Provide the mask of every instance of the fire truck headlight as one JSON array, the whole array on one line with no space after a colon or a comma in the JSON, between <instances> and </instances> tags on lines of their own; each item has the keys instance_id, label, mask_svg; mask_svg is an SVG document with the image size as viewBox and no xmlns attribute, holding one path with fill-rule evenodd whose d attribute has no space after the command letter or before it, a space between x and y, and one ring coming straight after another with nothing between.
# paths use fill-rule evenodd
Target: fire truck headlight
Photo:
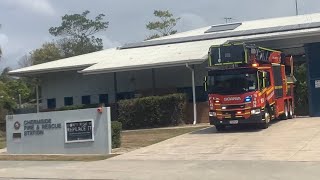
<instances>
[{"instance_id":1,"label":"fire truck headlight","mask_svg":"<svg viewBox=\"0 0 320 180\"><path fill-rule=\"evenodd\" d=\"M251 112L252 115L260 114L261 112L261 110L259 109L255 109L251 110Z\"/></svg>"},{"instance_id":2,"label":"fire truck headlight","mask_svg":"<svg viewBox=\"0 0 320 180\"><path fill-rule=\"evenodd\" d=\"M217 113L216 115L216 112L209 112L209 116L212 117L216 117Z\"/></svg>"},{"instance_id":3,"label":"fire truck headlight","mask_svg":"<svg viewBox=\"0 0 320 180\"><path fill-rule=\"evenodd\" d=\"M248 96L245 98L245 102L251 102L252 100L252 96Z\"/></svg>"}]
</instances>

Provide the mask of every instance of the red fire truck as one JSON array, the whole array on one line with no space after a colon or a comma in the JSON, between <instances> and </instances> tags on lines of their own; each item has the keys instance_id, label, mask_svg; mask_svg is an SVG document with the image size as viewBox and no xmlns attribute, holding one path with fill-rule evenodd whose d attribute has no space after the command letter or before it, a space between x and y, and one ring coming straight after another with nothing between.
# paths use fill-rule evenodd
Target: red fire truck
<instances>
[{"instance_id":1,"label":"red fire truck","mask_svg":"<svg viewBox=\"0 0 320 180\"><path fill-rule=\"evenodd\" d=\"M262 129L268 128L271 120L276 119L291 119L294 115L294 85L295 79L293 75L293 61L292 56L287 56L282 52L253 45L242 44L227 44L219 46L211 46L209 52L209 66L208 75L205 79L205 85L209 100L209 114L210 124L214 125L218 131L224 130L226 126L242 124L256 124Z\"/></svg>"}]
</instances>

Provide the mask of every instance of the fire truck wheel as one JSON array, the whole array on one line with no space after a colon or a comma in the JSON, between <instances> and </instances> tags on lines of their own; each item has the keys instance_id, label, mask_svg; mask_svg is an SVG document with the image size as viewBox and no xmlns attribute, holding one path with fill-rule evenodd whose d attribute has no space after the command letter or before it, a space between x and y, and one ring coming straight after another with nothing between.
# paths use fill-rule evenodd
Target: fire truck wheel
<instances>
[{"instance_id":1,"label":"fire truck wheel","mask_svg":"<svg viewBox=\"0 0 320 180\"><path fill-rule=\"evenodd\" d=\"M267 129L269 127L271 118L268 108L265 108L264 115L264 117L262 117L266 120L261 124L260 125L261 129Z\"/></svg>"},{"instance_id":2,"label":"fire truck wheel","mask_svg":"<svg viewBox=\"0 0 320 180\"><path fill-rule=\"evenodd\" d=\"M223 131L227 128L226 127L225 125L215 125L216 129L218 132Z\"/></svg>"},{"instance_id":3,"label":"fire truck wheel","mask_svg":"<svg viewBox=\"0 0 320 180\"><path fill-rule=\"evenodd\" d=\"M289 103L288 115L288 119L293 119L293 113L294 115L293 110L292 102Z\"/></svg>"},{"instance_id":4,"label":"fire truck wheel","mask_svg":"<svg viewBox=\"0 0 320 180\"><path fill-rule=\"evenodd\" d=\"M283 120L287 120L289 115L288 105L285 101L284 109L284 113L281 115L281 119Z\"/></svg>"}]
</instances>

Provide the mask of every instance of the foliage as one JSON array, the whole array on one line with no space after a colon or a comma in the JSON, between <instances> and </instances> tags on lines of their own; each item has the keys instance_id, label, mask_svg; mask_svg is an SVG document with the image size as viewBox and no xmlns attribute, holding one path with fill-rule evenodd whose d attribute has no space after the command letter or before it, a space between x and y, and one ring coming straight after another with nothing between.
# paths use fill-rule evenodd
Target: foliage
<instances>
[{"instance_id":1,"label":"foliage","mask_svg":"<svg viewBox=\"0 0 320 180\"><path fill-rule=\"evenodd\" d=\"M31 52L30 55L25 55L20 59L19 64L22 67L39 64L56 60L98 51L103 49L103 43L101 38L97 38L93 35L107 29L109 22L103 21L105 14L100 14L93 19L94 20L87 18L90 12L86 11L81 14L66 15L62 17L62 22L60 26L56 27L52 27L48 30L50 34L56 37L60 37L58 40L44 43L41 47Z\"/></svg>"},{"instance_id":2,"label":"foliage","mask_svg":"<svg viewBox=\"0 0 320 180\"><path fill-rule=\"evenodd\" d=\"M7 85L3 82L0 81L0 109L2 109L2 108L7 110L11 110L16 107L16 103L13 97L10 96L10 90Z\"/></svg>"},{"instance_id":3,"label":"foliage","mask_svg":"<svg viewBox=\"0 0 320 180\"><path fill-rule=\"evenodd\" d=\"M112 148L119 148L121 145L121 135L122 127L122 123L118 121L113 121L111 122L112 138Z\"/></svg>"},{"instance_id":4,"label":"foliage","mask_svg":"<svg viewBox=\"0 0 320 180\"><path fill-rule=\"evenodd\" d=\"M307 75L307 68L306 63L302 64L302 65L295 67L295 76L297 80L296 84L295 85L295 108L296 106L295 113L298 115L308 115L308 105L309 107L308 100L308 94Z\"/></svg>"},{"instance_id":5,"label":"foliage","mask_svg":"<svg viewBox=\"0 0 320 180\"><path fill-rule=\"evenodd\" d=\"M30 59L33 65L39 64L56 60L64 58L63 57L63 55L60 50L56 43L50 42L52 43L44 43L41 48L37 49L32 52L31 51L31 55Z\"/></svg>"},{"instance_id":6,"label":"foliage","mask_svg":"<svg viewBox=\"0 0 320 180\"><path fill-rule=\"evenodd\" d=\"M159 37L171 35L177 33L177 30L174 30L174 27L177 25L178 21L182 18L178 17L179 18L174 17L172 13L170 13L167 9L166 11L158 10L154 10L154 16L160 20L158 20L153 22L149 22L146 26L146 27L148 30L155 31L155 33L147 38L148 40L150 39L159 38Z\"/></svg>"},{"instance_id":7,"label":"foliage","mask_svg":"<svg viewBox=\"0 0 320 180\"><path fill-rule=\"evenodd\" d=\"M18 62L19 67L24 68L24 67L28 67L33 65L33 60L31 59L32 51L29 56L29 54L28 54L21 57Z\"/></svg>"},{"instance_id":8,"label":"foliage","mask_svg":"<svg viewBox=\"0 0 320 180\"><path fill-rule=\"evenodd\" d=\"M66 15L62 17L62 22L60 26L56 27L52 27L49 29L49 33L54 36L59 37L63 37L58 42L60 49L64 55L64 57L69 57L88 53L97 51L102 50L103 46L102 40L101 38L97 38L93 35L97 33L105 30L108 28L109 22L103 21L105 16L104 14L100 14L92 20L87 17L90 11L86 11L81 14Z\"/></svg>"},{"instance_id":9,"label":"foliage","mask_svg":"<svg viewBox=\"0 0 320 180\"><path fill-rule=\"evenodd\" d=\"M8 75L8 74L11 69L12 68L7 67L3 69L1 74L0 77L0 81L5 82L7 82L13 79Z\"/></svg>"},{"instance_id":10,"label":"foliage","mask_svg":"<svg viewBox=\"0 0 320 180\"><path fill-rule=\"evenodd\" d=\"M24 102L28 101L31 97L30 98L31 92L31 90L30 89L24 81L20 79L15 79L17 80L12 80L7 82L6 85L9 90L8 93L13 99L18 100L19 98L19 93L21 96L21 100Z\"/></svg>"},{"instance_id":11,"label":"foliage","mask_svg":"<svg viewBox=\"0 0 320 180\"><path fill-rule=\"evenodd\" d=\"M186 109L187 98L185 94L171 94L173 95L159 96L153 96L127 100L123 100L118 102L119 106L119 115L118 119L123 125L123 129L134 129L145 128L160 127L178 125L184 122L185 111Z\"/></svg>"}]
</instances>

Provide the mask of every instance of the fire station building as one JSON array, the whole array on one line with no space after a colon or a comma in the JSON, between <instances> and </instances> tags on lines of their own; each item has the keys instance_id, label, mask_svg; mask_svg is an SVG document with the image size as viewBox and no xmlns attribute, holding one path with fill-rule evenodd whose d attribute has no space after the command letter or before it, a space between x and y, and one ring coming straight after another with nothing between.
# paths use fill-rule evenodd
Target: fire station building
<instances>
[{"instance_id":1,"label":"fire station building","mask_svg":"<svg viewBox=\"0 0 320 180\"><path fill-rule=\"evenodd\" d=\"M231 43L244 42L279 50L294 56L296 60L308 62L308 82L310 101L310 116L320 116L320 73L319 69L320 65L320 14L309 14L297 16L276 18L210 26L152 40L129 44L116 48L108 49L92 53L46 63L32 66L11 71L10 74L16 76L30 76L39 78L40 100L40 109L50 109L70 105L104 103L108 104L123 99L127 99L136 97L181 92L188 94L189 100L193 103L194 111L201 114L202 109L201 102L206 102L207 98L203 86L203 78L206 74L208 51L210 46ZM194 121L197 122L197 114L194 112Z\"/></svg>"}]
</instances>

